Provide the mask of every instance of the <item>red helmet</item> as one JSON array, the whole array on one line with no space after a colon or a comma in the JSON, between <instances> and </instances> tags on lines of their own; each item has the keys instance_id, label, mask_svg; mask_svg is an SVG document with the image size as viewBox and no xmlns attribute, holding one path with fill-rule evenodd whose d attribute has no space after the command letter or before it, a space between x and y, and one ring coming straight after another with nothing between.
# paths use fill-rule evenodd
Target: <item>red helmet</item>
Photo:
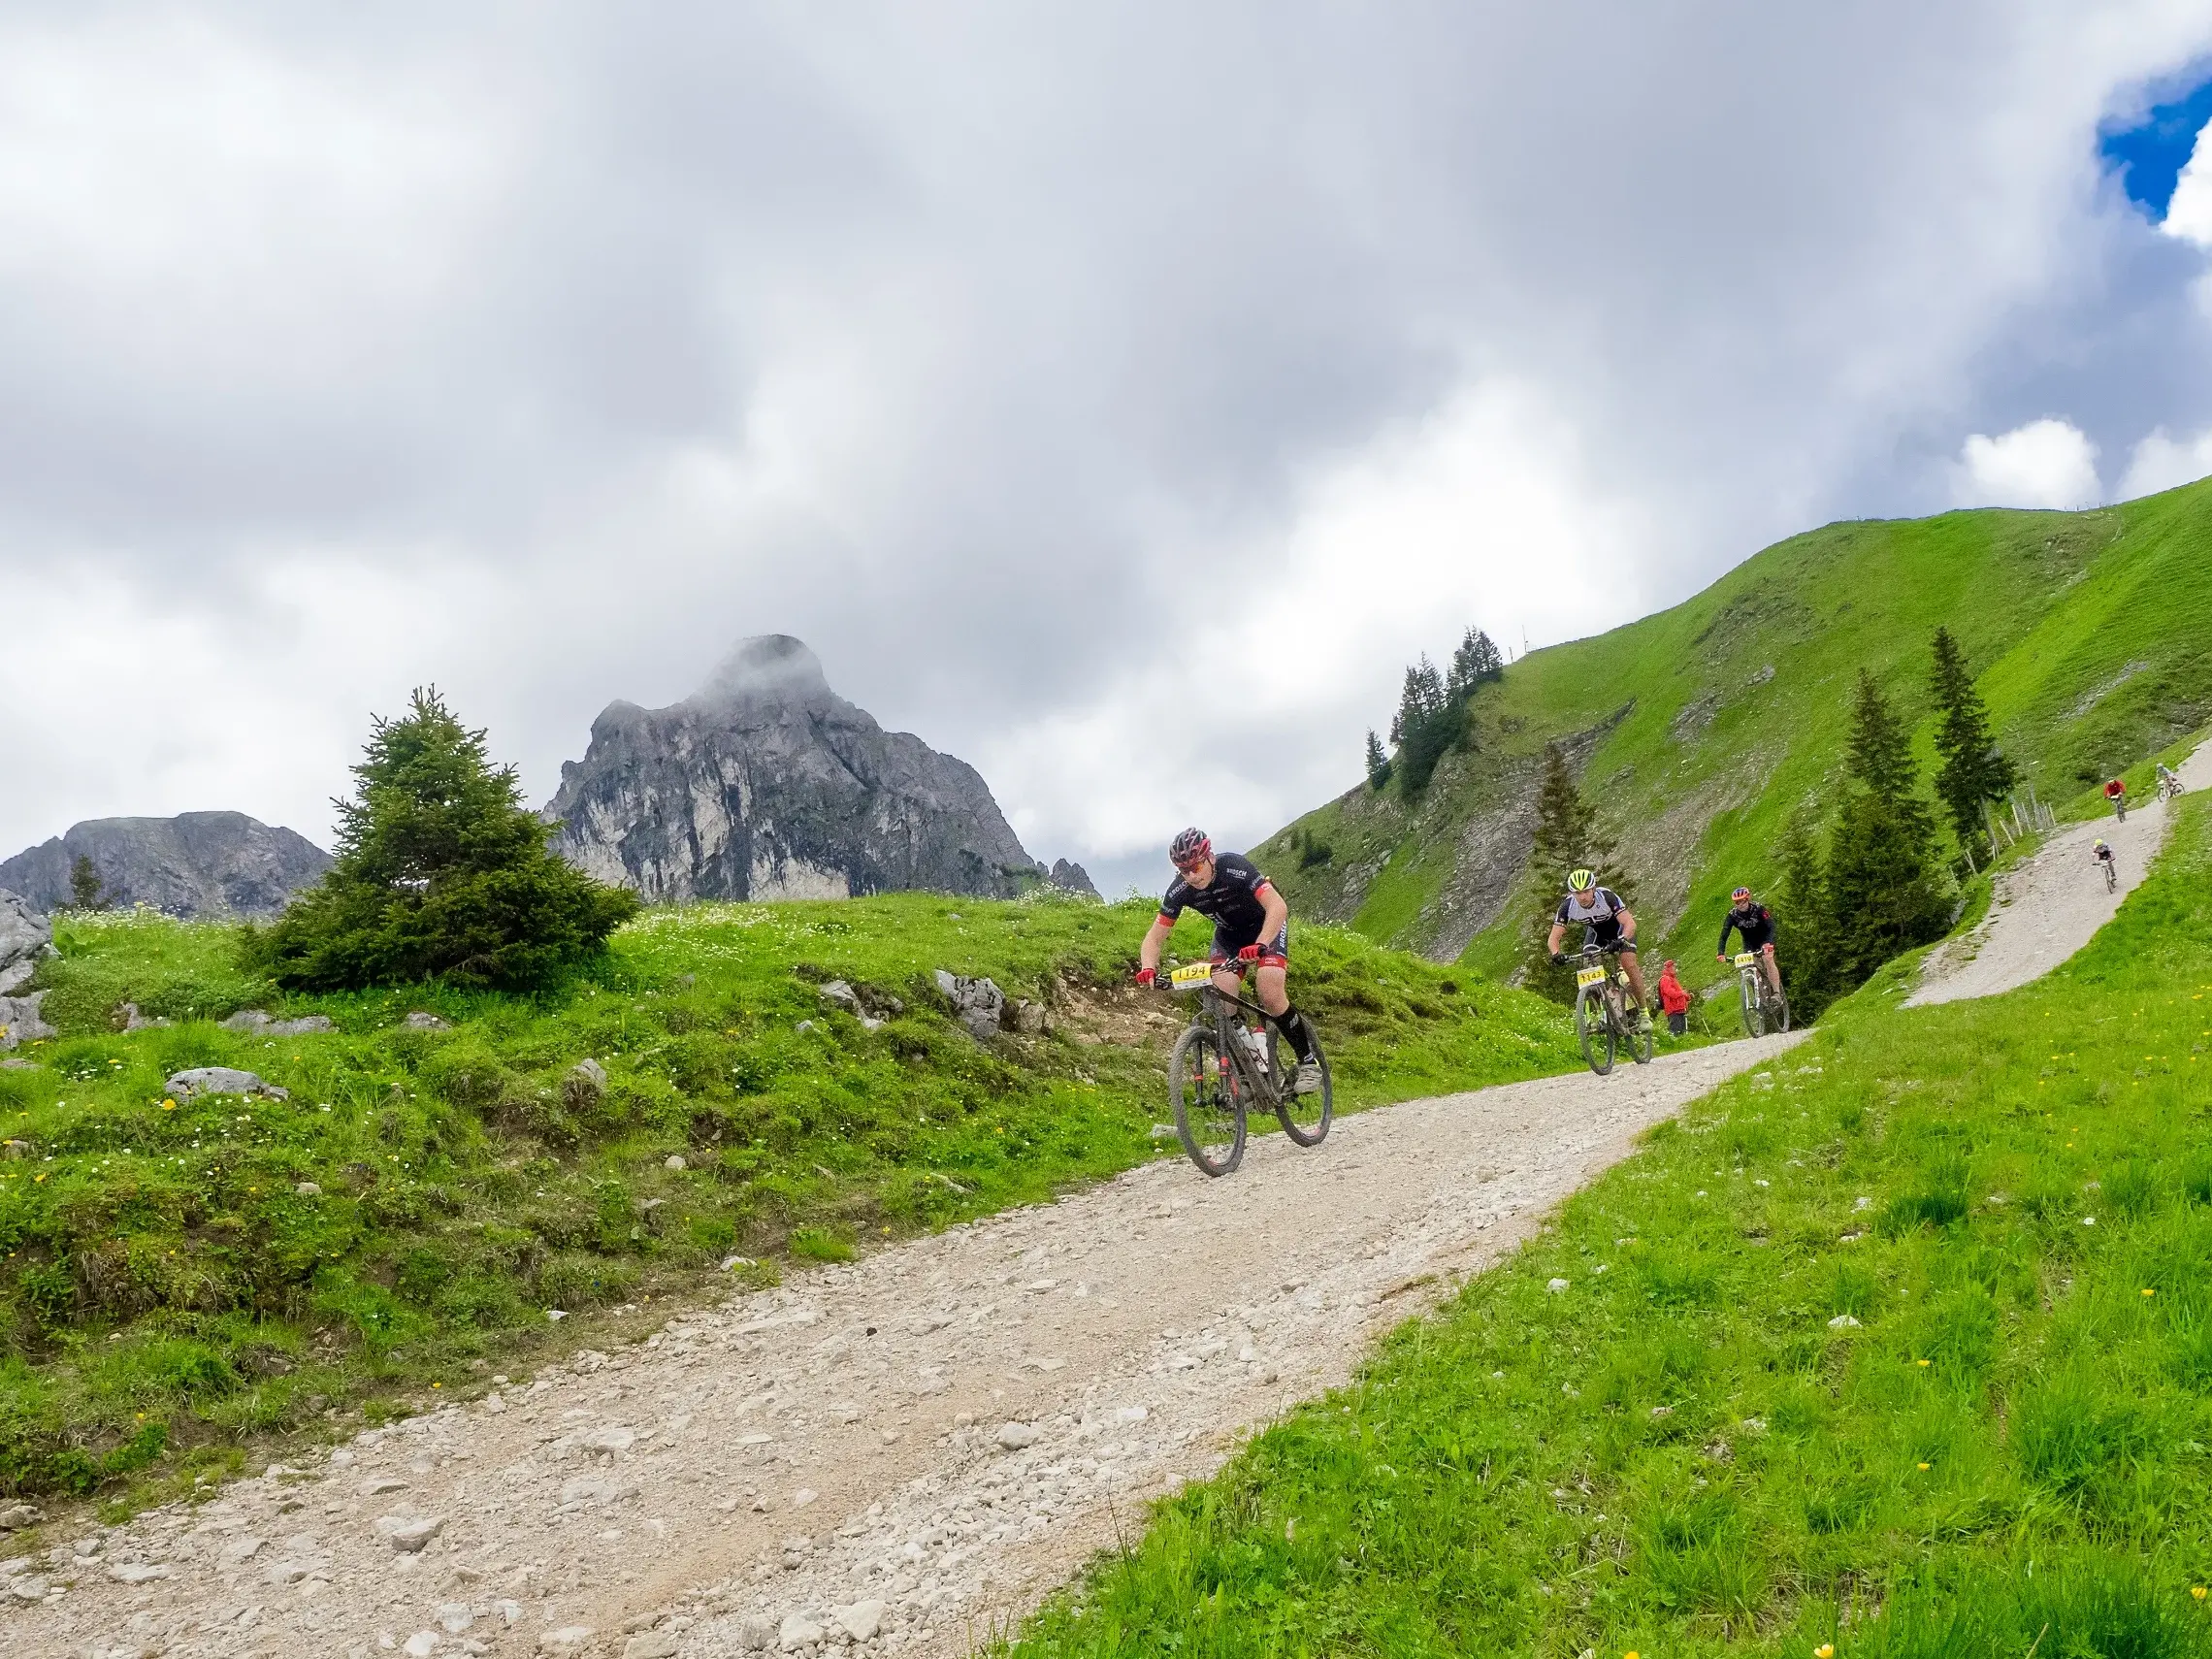
<instances>
[{"instance_id":1,"label":"red helmet","mask_svg":"<svg viewBox=\"0 0 2212 1659\"><path fill-rule=\"evenodd\" d=\"M1731 897L1734 902L1740 903L1752 897L1751 890L1746 887L1739 886L1733 891Z\"/></svg>"},{"instance_id":2,"label":"red helmet","mask_svg":"<svg viewBox=\"0 0 2212 1659\"><path fill-rule=\"evenodd\" d=\"M1192 827L1185 830L1174 838L1170 848L1170 859L1178 868L1187 870L1212 858L1211 841L1202 830Z\"/></svg>"}]
</instances>

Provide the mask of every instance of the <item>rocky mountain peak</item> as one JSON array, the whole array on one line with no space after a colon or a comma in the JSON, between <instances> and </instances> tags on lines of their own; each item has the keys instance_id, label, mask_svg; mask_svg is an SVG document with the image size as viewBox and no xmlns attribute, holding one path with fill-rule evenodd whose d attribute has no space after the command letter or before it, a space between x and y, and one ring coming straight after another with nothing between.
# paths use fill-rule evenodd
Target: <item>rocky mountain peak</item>
<instances>
[{"instance_id":1,"label":"rocky mountain peak","mask_svg":"<svg viewBox=\"0 0 2212 1659\"><path fill-rule=\"evenodd\" d=\"M704 705L754 702L805 705L835 701L817 655L800 640L786 634L761 634L742 639L691 700Z\"/></svg>"},{"instance_id":2,"label":"rocky mountain peak","mask_svg":"<svg viewBox=\"0 0 2212 1659\"><path fill-rule=\"evenodd\" d=\"M1052 876L1023 849L980 774L909 733L885 732L868 713L834 694L814 652L790 635L768 634L742 639L697 695L662 710L615 701L595 721L584 760L564 764L562 786L544 815L560 826L556 845L563 855L600 880L629 886L655 899L842 897L886 891L924 890L1008 897Z\"/></svg>"}]
</instances>

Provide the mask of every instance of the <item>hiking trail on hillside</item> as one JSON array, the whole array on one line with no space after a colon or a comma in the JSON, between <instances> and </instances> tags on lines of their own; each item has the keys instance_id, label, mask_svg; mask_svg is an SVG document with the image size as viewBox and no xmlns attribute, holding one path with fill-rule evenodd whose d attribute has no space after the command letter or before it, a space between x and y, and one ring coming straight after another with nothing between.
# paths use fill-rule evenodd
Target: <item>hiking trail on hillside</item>
<instances>
[{"instance_id":1,"label":"hiking trail on hillside","mask_svg":"<svg viewBox=\"0 0 2212 1659\"><path fill-rule=\"evenodd\" d=\"M1691 1050L1600 1080L1581 1072L1377 1109L1340 1120L1321 1148L1302 1153L1278 1132L1254 1137L1238 1175L1209 1182L1178 1155L1057 1202L982 1220L764 1291L686 1310L641 1345L545 1368L537 1380L364 1433L306 1470L276 1469L112 1529L50 1527L51 1551L0 1566L15 1601L0 1616L0 1654L198 1657L578 1653L693 1659L757 1650L927 1655L957 1653L1024 1613L1093 1552L1143 1528L1147 1501L1217 1467L1247 1432L1350 1376L1374 1337L1508 1252L1557 1202L1631 1152L1635 1136L1738 1072L1774 1060L1796 1036Z\"/></svg>"},{"instance_id":2,"label":"hiking trail on hillside","mask_svg":"<svg viewBox=\"0 0 2212 1659\"><path fill-rule=\"evenodd\" d=\"M2153 797L2131 806L2125 824L2109 816L2062 828L2034 852L1999 875L1989 913L1976 927L1941 945L1926 960L1921 982L1905 1001L1910 1007L2001 993L2036 979L2078 952L2116 912L2127 895L2142 879L2163 843L2170 821L2165 804ZM2176 770L2186 790L2212 788L2212 742L2199 746ZM2113 849L2117 862L2118 890L2109 892L2092 857L2092 843L2101 835Z\"/></svg>"}]
</instances>

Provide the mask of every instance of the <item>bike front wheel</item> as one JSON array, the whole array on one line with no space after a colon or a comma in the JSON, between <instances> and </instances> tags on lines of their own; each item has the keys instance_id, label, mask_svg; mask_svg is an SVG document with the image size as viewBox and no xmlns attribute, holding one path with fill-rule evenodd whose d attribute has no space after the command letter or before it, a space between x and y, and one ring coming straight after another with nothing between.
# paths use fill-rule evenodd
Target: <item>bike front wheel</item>
<instances>
[{"instance_id":1,"label":"bike front wheel","mask_svg":"<svg viewBox=\"0 0 2212 1659\"><path fill-rule=\"evenodd\" d=\"M1241 1160L1247 1137L1246 1114L1240 1086L1215 1028L1194 1023L1177 1042L1170 1057L1169 1083L1178 1135L1188 1157L1209 1178L1233 1173Z\"/></svg>"},{"instance_id":2,"label":"bike front wheel","mask_svg":"<svg viewBox=\"0 0 2212 1659\"><path fill-rule=\"evenodd\" d=\"M1791 1028L1791 1015L1790 1006L1785 993L1778 991L1774 995L1773 1010L1773 1027L1777 1032L1786 1034Z\"/></svg>"},{"instance_id":3,"label":"bike front wheel","mask_svg":"<svg viewBox=\"0 0 2212 1659\"><path fill-rule=\"evenodd\" d=\"M1764 1035L1766 1027L1765 1014L1760 993L1749 973L1740 976L1740 989L1743 1025L1748 1036L1755 1039Z\"/></svg>"},{"instance_id":4,"label":"bike front wheel","mask_svg":"<svg viewBox=\"0 0 2212 1659\"><path fill-rule=\"evenodd\" d=\"M1588 987L1578 993L1575 1011L1575 1024L1583 1057L1595 1074L1602 1077L1610 1074L1615 1059L1615 1030L1603 999L1595 996Z\"/></svg>"},{"instance_id":5,"label":"bike front wheel","mask_svg":"<svg viewBox=\"0 0 2212 1659\"><path fill-rule=\"evenodd\" d=\"M1617 989L1614 996L1610 999L1611 1017L1618 1025L1621 1043L1635 1063L1641 1065L1648 1063L1652 1057L1655 1033L1645 1018L1645 1009L1640 1004L1632 1004Z\"/></svg>"},{"instance_id":6,"label":"bike front wheel","mask_svg":"<svg viewBox=\"0 0 2212 1659\"><path fill-rule=\"evenodd\" d=\"M1329 1063L1309 1021L1305 1030L1321 1078L1319 1089L1304 1095L1289 1091L1299 1062L1287 1044L1270 1024L1268 1055L1271 1075L1280 1091L1274 1110L1287 1137L1302 1149L1317 1146L1324 1139L1333 1121L1333 1087Z\"/></svg>"}]
</instances>

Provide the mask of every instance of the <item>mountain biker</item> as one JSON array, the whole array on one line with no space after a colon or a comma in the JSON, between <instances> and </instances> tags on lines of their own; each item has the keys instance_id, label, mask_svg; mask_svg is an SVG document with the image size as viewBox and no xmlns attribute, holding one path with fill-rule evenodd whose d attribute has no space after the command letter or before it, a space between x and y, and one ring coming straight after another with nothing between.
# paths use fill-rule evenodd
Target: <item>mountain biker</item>
<instances>
[{"instance_id":1,"label":"mountain biker","mask_svg":"<svg viewBox=\"0 0 2212 1659\"><path fill-rule=\"evenodd\" d=\"M2093 843L2093 859L2107 867L2116 875L2116 861L2113 851L2102 838L2098 838Z\"/></svg>"},{"instance_id":2,"label":"mountain biker","mask_svg":"<svg viewBox=\"0 0 2212 1659\"><path fill-rule=\"evenodd\" d=\"M1593 871L1585 867L1574 870L1569 877L1569 895L1560 901L1546 946L1553 963L1563 964L1566 960L1561 948L1567 927L1573 922L1584 927L1583 945L1617 946L1621 966L1627 974L1637 1005L1641 1031L1649 1031L1651 1021L1634 941L1637 930L1636 919L1615 892L1598 885Z\"/></svg>"},{"instance_id":3,"label":"mountain biker","mask_svg":"<svg viewBox=\"0 0 2212 1659\"><path fill-rule=\"evenodd\" d=\"M2123 779L2115 778L2105 784L2103 793L2109 804L2113 806L2121 821L2125 821L2126 801L2126 786Z\"/></svg>"},{"instance_id":4,"label":"mountain biker","mask_svg":"<svg viewBox=\"0 0 2212 1659\"><path fill-rule=\"evenodd\" d=\"M1235 853L1215 854L1207 835L1191 827L1175 836L1169 854L1179 873L1167 891L1155 920L1140 944L1137 984L1150 987L1155 980L1162 947L1184 908L1193 909L1215 922L1211 953L1214 988L1225 995L1235 995L1242 989L1239 974L1225 965L1233 960L1253 965L1257 999L1300 1061L1292 1078L1293 1093L1306 1094L1320 1090L1322 1078L1305 1018L1291 1007L1287 992L1288 907L1277 889L1250 861Z\"/></svg>"},{"instance_id":5,"label":"mountain biker","mask_svg":"<svg viewBox=\"0 0 2212 1659\"><path fill-rule=\"evenodd\" d=\"M2156 766L2158 793L2162 796L2182 794L2182 787L2176 773L2163 763L2158 763Z\"/></svg>"},{"instance_id":6,"label":"mountain biker","mask_svg":"<svg viewBox=\"0 0 2212 1659\"><path fill-rule=\"evenodd\" d=\"M1774 953L1774 922L1770 908L1756 901L1748 888L1740 886L1731 895L1732 907L1724 918L1716 949L1716 960L1727 962L1729 938L1732 930L1740 933L1745 949L1758 954L1763 976L1775 997L1782 995Z\"/></svg>"}]
</instances>

